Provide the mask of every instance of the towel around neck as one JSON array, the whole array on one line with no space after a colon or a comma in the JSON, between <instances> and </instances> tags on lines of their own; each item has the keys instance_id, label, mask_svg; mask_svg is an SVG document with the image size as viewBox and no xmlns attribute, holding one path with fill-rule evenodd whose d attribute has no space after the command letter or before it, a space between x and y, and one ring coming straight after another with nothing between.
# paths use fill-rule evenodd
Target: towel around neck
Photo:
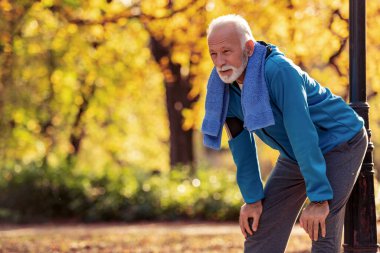
<instances>
[{"instance_id":1,"label":"towel around neck","mask_svg":"<svg viewBox=\"0 0 380 253\"><path fill-rule=\"evenodd\" d=\"M242 88L241 100L244 119L244 126L249 132L272 125L274 125L274 119L264 74L266 47L255 41L253 54L249 58L245 73L244 84ZM205 108L206 113L203 121L201 130L203 134L203 142L205 146L216 150L220 149L222 130L227 114L229 99L229 84L224 83L220 78L214 66L208 81Z\"/></svg>"}]
</instances>

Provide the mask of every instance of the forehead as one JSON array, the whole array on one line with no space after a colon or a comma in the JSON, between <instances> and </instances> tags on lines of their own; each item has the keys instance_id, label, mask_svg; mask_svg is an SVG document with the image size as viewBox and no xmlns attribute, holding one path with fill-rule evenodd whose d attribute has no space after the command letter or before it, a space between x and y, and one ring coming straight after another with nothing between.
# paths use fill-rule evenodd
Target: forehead
<instances>
[{"instance_id":1,"label":"forehead","mask_svg":"<svg viewBox=\"0 0 380 253\"><path fill-rule=\"evenodd\" d=\"M208 45L210 49L216 49L220 47L231 46L240 46L240 40L239 35L236 28L234 24L223 24L225 25L220 25L214 28L210 34L209 33L208 41Z\"/></svg>"}]
</instances>

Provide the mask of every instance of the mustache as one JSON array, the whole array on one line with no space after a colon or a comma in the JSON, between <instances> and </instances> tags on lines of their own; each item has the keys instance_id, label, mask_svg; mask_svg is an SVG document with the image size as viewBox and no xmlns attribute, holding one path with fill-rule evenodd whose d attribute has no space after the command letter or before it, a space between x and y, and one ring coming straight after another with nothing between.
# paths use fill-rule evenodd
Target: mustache
<instances>
[{"instance_id":1,"label":"mustache","mask_svg":"<svg viewBox=\"0 0 380 253\"><path fill-rule=\"evenodd\" d=\"M221 71L234 70L235 68L233 66L229 65L225 65L221 67L219 67L221 68L217 67L217 71Z\"/></svg>"}]
</instances>

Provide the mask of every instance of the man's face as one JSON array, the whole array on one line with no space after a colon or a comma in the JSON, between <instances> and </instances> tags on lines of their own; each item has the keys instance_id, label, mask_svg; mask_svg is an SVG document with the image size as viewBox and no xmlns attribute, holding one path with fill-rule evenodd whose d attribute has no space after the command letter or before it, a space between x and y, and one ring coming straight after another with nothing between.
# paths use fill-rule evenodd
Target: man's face
<instances>
[{"instance_id":1,"label":"man's face","mask_svg":"<svg viewBox=\"0 0 380 253\"><path fill-rule=\"evenodd\" d=\"M215 27L208 39L208 43L210 55L219 75L223 82L227 83L231 83L239 78L243 73L247 64L248 58L247 53L243 51L240 36L237 32L235 26L232 24L228 24L223 26Z\"/></svg>"}]
</instances>

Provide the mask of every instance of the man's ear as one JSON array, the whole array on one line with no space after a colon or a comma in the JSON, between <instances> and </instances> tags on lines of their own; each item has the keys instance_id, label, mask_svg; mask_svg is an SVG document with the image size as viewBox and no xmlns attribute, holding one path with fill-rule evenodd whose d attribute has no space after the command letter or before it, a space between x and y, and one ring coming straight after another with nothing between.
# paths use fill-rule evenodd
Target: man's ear
<instances>
[{"instance_id":1,"label":"man's ear","mask_svg":"<svg viewBox=\"0 0 380 253\"><path fill-rule=\"evenodd\" d=\"M245 45L246 50L248 54L248 56L251 56L253 54L254 48L254 44L253 40L248 40Z\"/></svg>"}]
</instances>

